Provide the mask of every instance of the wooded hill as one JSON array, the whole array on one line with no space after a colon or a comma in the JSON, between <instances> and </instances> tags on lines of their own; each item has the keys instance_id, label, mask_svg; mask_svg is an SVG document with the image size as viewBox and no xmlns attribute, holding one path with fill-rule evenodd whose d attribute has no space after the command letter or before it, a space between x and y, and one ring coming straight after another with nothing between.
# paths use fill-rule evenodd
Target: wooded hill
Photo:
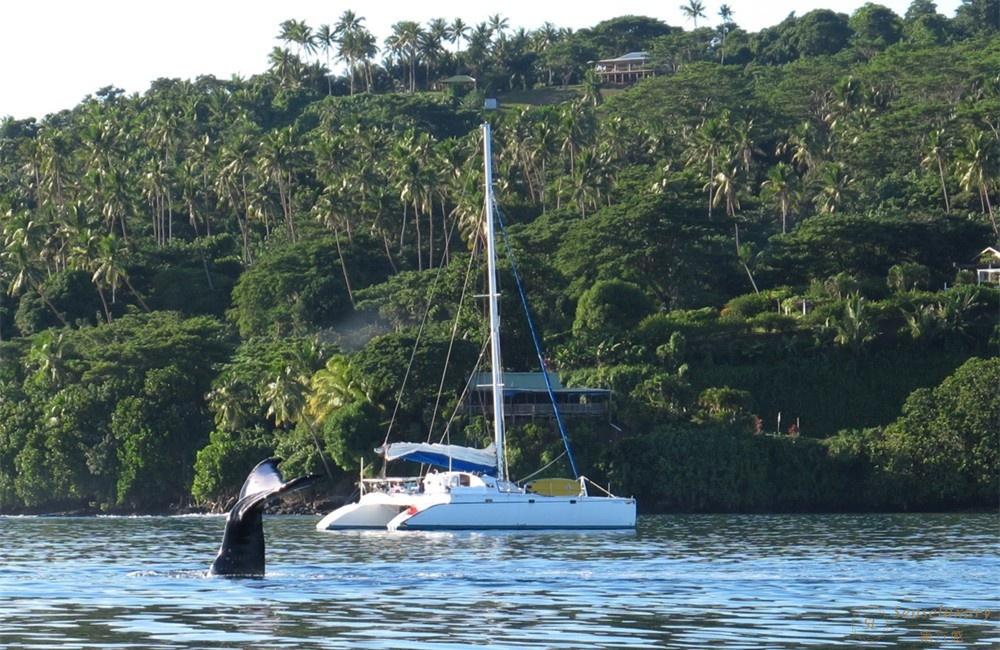
<instances>
[{"instance_id":1,"label":"wooded hill","mask_svg":"<svg viewBox=\"0 0 1000 650\"><path fill-rule=\"evenodd\" d=\"M998 242L995 204L1000 186L1000 51L995 0L965 2L952 20L918 0L903 18L870 4L849 17L819 10L751 35L739 30L730 14L720 29L682 30L649 18L623 17L574 33L562 31L550 46L573 64L561 69L548 49L515 50L524 35L493 19L460 49L432 59L411 46L390 47L383 65L342 49L364 26L326 28L329 44L349 66L346 78L328 78L313 30L294 20L281 27L289 48L276 48L270 72L248 79L158 80L141 96L106 88L72 108L37 120L4 120L0 126L0 282L0 512L94 509L134 512L223 503L236 492L248 468L268 454L286 457L286 472L327 472L342 490L382 439L438 440L456 407L484 340L478 221L482 215L481 102L483 94L581 81L574 98L554 105L508 106L494 115L497 190L513 249L549 359L567 384L613 389L612 421L573 420L570 433L584 474L637 498L643 510L742 511L963 508L996 505L1000 408L1000 291L975 281L981 253ZM658 76L605 97L586 62L632 49L652 52ZM560 455L559 437L544 420L511 431L511 475L522 477ZM504 355L508 370L532 370L534 355L507 262L504 271ZM410 92L456 70L482 79L477 93ZM477 444L488 438L483 417L460 417L449 428L451 442Z\"/></svg>"}]
</instances>

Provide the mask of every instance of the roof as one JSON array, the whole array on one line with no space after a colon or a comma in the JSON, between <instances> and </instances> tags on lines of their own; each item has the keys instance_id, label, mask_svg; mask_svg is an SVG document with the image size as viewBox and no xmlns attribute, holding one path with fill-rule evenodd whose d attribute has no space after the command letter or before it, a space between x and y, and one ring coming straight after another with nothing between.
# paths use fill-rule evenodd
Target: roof
<instances>
[{"instance_id":1,"label":"roof","mask_svg":"<svg viewBox=\"0 0 1000 650\"><path fill-rule=\"evenodd\" d=\"M547 390L544 377L541 372L503 372L504 390L536 390L543 391ZM476 388L488 388L491 384L491 373L478 373L474 378L474 384ZM556 373L550 371L548 374L553 390L562 390L563 386Z\"/></svg>"},{"instance_id":2,"label":"roof","mask_svg":"<svg viewBox=\"0 0 1000 650\"><path fill-rule=\"evenodd\" d=\"M638 62L642 62L647 61L650 57L649 53L644 51L637 51L628 53L616 58L599 60L598 63L615 63Z\"/></svg>"},{"instance_id":3,"label":"roof","mask_svg":"<svg viewBox=\"0 0 1000 650\"><path fill-rule=\"evenodd\" d=\"M455 75L441 80L441 83L451 84L468 83L476 83L475 78L467 75Z\"/></svg>"},{"instance_id":4,"label":"roof","mask_svg":"<svg viewBox=\"0 0 1000 650\"><path fill-rule=\"evenodd\" d=\"M504 394L523 392L547 392L544 375L540 372L503 372ZM605 389L583 388L568 388L563 386L557 374L550 371L548 375L552 390L564 393L583 394L610 394L609 390ZM477 373L473 378L473 385L476 390L483 390L491 387L491 373Z\"/></svg>"}]
</instances>

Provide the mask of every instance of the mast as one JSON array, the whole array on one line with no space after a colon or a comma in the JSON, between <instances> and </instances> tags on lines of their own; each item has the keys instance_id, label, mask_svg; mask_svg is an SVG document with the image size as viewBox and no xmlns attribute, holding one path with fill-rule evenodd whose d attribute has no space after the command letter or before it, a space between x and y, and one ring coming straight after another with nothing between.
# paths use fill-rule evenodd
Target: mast
<instances>
[{"instance_id":1,"label":"mast","mask_svg":"<svg viewBox=\"0 0 1000 650\"><path fill-rule=\"evenodd\" d=\"M495 440L497 459L497 475L500 480L507 480L505 460L505 441L502 368L499 333L499 299L496 262L492 161L491 128L489 122L483 123L485 189L485 208L488 274L488 288L491 354L491 390L493 397Z\"/></svg>"}]
</instances>

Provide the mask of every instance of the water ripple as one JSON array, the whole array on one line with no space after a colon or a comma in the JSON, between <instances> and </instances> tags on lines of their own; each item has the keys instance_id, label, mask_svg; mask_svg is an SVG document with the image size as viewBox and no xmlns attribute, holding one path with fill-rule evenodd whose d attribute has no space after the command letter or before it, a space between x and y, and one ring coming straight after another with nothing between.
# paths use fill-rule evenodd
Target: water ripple
<instances>
[{"instance_id":1,"label":"water ripple","mask_svg":"<svg viewBox=\"0 0 1000 650\"><path fill-rule=\"evenodd\" d=\"M607 648L990 647L1000 642L999 564L996 515L698 516L644 517L635 533L316 533L312 517L268 517L269 569L264 580L232 580L207 577L205 569L215 554L224 522L218 517L66 518L0 518L0 647L9 648L394 648L441 649L485 645L501 648Z\"/></svg>"}]
</instances>

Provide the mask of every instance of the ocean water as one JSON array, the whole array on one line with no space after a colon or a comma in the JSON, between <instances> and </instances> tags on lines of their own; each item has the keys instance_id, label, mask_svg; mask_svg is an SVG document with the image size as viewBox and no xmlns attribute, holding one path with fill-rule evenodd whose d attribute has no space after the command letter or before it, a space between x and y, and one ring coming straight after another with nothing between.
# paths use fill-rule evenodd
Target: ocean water
<instances>
[{"instance_id":1,"label":"ocean water","mask_svg":"<svg viewBox=\"0 0 1000 650\"><path fill-rule=\"evenodd\" d=\"M316 516L265 516L268 568L264 579L206 577L224 528L223 517L0 518L0 648L419 648L745 648L860 647L943 648L1000 647L1000 520L996 514L641 516L636 532L428 533L316 532Z\"/></svg>"}]
</instances>

